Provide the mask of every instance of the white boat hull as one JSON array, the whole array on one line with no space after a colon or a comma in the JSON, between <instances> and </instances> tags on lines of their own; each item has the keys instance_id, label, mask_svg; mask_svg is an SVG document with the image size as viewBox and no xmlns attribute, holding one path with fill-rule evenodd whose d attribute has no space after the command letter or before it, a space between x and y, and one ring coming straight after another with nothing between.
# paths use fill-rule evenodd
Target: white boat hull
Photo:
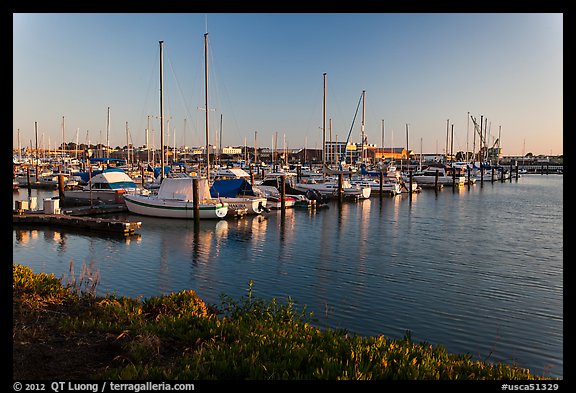
<instances>
[{"instance_id":1,"label":"white boat hull","mask_svg":"<svg viewBox=\"0 0 576 393\"><path fill-rule=\"evenodd\" d=\"M171 218L194 219L194 205L192 201L175 200L167 199L160 199L155 196L125 195L124 200L129 211L136 214L158 217ZM228 212L228 203L215 201L207 203L201 203L199 207L199 219L220 219L225 217Z\"/></svg>"},{"instance_id":2,"label":"white boat hull","mask_svg":"<svg viewBox=\"0 0 576 393\"><path fill-rule=\"evenodd\" d=\"M233 212L238 210L242 210L246 209L246 214L252 215L256 215L260 214L264 211L267 206L267 198L263 197L256 197L252 198L248 197L220 197L219 199L223 202L227 203L229 212Z\"/></svg>"},{"instance_id":3,"label":"white boat hull","mask_svg":"<svg viewBox=\"0 0 576 393\"><path fill-rule=\"evenodd\" d=\"M298 183L294 184L294 188L300 191L315 190L324 196L333 197L337 196L338 190L338 184L330 182L331 183ZM371 194L371 187L344 187L343 192L345 197L354 197L364 199L368 199Z\"/></svg>"}]
</instances>

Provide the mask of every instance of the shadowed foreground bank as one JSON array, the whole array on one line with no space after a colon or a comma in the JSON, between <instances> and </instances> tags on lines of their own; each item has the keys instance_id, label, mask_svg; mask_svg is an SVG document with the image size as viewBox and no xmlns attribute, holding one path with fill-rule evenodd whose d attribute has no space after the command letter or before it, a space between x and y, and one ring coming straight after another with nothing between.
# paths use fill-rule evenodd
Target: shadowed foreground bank
<instances>
[{"instance_id":1,"label":"shadowed foreground bank","mask_svg":"<svg viewBox=\"0 0 576 393\"><path fill-rule=\"evenodd\" d=\"M34 273L29 267L13 264L13 379L18 380L46 379L171 380L403 380L542 380L551 378L534 375L527 369L472 360L469 354L448 354L442 346L413 342L408 332L402 340L350 335L343 331L317 329L305 306L301 311L290 298L286 304L254 298L251 283L245 297L237 300L223 295L220 307L207 305L191 290L145 299L93 295L97 278L89 274L65 283L52 274Z\"/></svg>"}]
</instances>

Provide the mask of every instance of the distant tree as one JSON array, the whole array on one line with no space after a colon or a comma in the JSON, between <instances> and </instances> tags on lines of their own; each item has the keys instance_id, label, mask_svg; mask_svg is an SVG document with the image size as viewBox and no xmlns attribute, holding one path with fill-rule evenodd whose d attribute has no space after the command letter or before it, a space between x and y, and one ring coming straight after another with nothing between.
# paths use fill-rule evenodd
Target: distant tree
<instances>
[{"instance_id":1,"label":"distant tree","mask_svg":"<svg viewBox=\"0 0 576 393\"><path fill-rule=\"evenodd\" d=\"M532 158L533 157L533 153L530 152L526 154L525 157L528 158Z\"/></svg>"}]
</instances>

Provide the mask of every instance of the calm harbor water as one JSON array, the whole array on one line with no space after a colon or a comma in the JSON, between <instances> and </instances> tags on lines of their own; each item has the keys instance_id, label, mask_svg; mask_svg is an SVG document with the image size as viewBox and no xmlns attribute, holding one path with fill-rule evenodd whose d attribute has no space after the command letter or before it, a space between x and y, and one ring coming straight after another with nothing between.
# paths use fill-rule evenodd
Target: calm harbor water
<instances>
[{"instance_id":1,"label":"calm harbor water","mask_svg":"<svg viewBox=\"0 0 576 393\"><path fill-rule=\"evenodd\" d=\"M123 238L51 228L13 228L13 261L60 277L68 275L71 260L78 275L83 264L100 273L99 293L148 297L191 288L208 303L219 305L222 293L237 298L246 294L252 279L254 296L283 301L289 296L299 305L313 312L319 327L340 328L362 335L384 335L399 339L409 330L414 341L443 345L449 352L470 354L473 359L513 364L531 369L534 373L563 378L563 175L524 175L518 181L480 184L455 190L448 188L441 191L426 190L412 196L376 197L358 202L332 203L329 208L316 211L289 209L284 215L274 211L263 216L201 222L197 229L192 221L154 218L125 214L115 216L141 221L142 226L133 237ZM31 190L42 209L42 200L58 192ZM27 199L27 190L20 190L13 199Z\"/></svg>"}]
</instances>

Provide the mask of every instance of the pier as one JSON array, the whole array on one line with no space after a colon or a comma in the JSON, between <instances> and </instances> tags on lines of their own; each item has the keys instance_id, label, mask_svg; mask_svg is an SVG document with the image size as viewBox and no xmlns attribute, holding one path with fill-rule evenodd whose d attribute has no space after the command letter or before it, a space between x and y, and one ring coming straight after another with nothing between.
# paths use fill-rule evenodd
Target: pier
<instances>
[{"instance_id":1,"label":"pier","mask_svg":"<svg viewBox=\"0 0 576 393\"><path fill-rule=\"evenodd\" d=\"M13 215L13 225L35 225L44 226L65 227L83 230L98 231L105 232L127 236L134 234L135 230L141 227L141 221L125 221L114 219L102 218L94 217L76 216L65 214L26 213L20 213L15 211Z\"/></svg>"}]
</instances>

